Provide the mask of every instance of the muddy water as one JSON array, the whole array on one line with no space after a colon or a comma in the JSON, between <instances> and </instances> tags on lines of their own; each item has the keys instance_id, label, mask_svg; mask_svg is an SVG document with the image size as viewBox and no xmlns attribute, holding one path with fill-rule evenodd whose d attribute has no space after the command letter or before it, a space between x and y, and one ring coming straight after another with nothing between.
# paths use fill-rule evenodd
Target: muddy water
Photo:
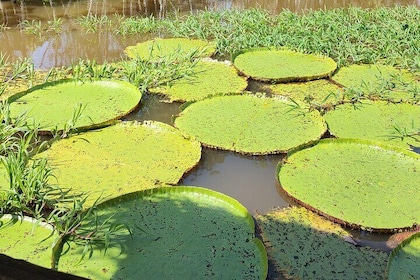
<instances>
[{"instance_id":1,"label":"muddy water","mask_svg":"<svg viewBox=\"0 0 420 280\"><path fill-rule=\"evenodd\" d=\"M380 6L409 5L420 6L420 0L406 0L402 1L388 0L320 0L316 1L290 0L167 0L90 0L86 1L38 0L10 0L6 1L0 0L0 52L9 54L10 58L14 60L20 57L29 57L33 59L36 68L45 69L56 66L64 66L75 62L79 59L94 59L99 63L114 61L122 57L125 47L148 38L135 37L123 38L111 33L84 33L79 30L73 19L85 15L104 15L111 16L115 14L130 16L142 15L147 16L153 15L158 18L162 18L176 11L181 14L190 13L206 9L214 10L237 9L244 9L260 7L265 9L272 13L278 13L285 9L297 12L308 10L328 9L352 6L367 8L372 8ZM62 32L58 35L52 31L42 37L24 34L17 28L18 24L26 20L30 22L34 20L43 22L55 20L60 18L65 20ZM2 31L1 26L5 26L6 30Z\"/></svg>"}]
</instances>

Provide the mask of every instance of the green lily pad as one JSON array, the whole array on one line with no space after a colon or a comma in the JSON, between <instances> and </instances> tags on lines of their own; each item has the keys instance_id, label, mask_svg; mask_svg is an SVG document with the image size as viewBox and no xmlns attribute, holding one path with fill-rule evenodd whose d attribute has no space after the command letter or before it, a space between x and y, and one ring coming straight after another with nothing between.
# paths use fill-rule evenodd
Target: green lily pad
<instances>
[{"instance_id":1,"label":"green lily pad","mask_svg":"<svg viewBox=\"0 0 420 280\"><path fill-rule=\"evenodd\" d=\"M265 81L283 82L304 81L313 80L330 76L334 72L337 67L336 62L330 58L318 56L310 54L305 54L289 50L272 50L264 48L262 49L256 49L244 52L236 56L234 60L235 67L243 74L256 80Z\"/></svg>"},{"instance_id":2,"label":"green lily pad","mask_svg":"<svg viewBox=\"0 0 420 280\"><path fill-rule=\"evenodd\" d=\"M259 239L255 238L253 219L244 207L234 199L220 193L199 187L165 187L131 193L106 202L97 207L97 212L100 218L124 223L131 230L132 234L121 234L109 247L104 256L104 248L96 247L92 254L78 265L84 246L79 247L75 244L70 244L70 249L59 259L59 270L80 276L91 277L95 279L267 279L267 256L264 247Z\"/></svg>"},{"instance_id":3,"label":"green lily pad","mask_svg":"<svg viewBox=\"0 0 420 280\"><path fill-rule=\"evenodd\" d=\"M412 227L420 221L420 175L420 155L401 149L366 140L332 139L320 140L317 145L290 154L285 161L279 166L278 177L282 190L300 204L333 220L351 227L383 232L389 232Z\"/></svg>"},{"instance_id":4,"label":"green lily pad","mask_svg":"<svg viewBox=\"0 0 420 280\"><path fill-rule=\"evenodd\" d=\"M254 95L232 95L209 98L184 106L182 112L175 118L174 123L180 130L195 137L205 146L254 155L280 153L315 141L321 137L327 129L318 111L309 112L304 115L296 114L291 111L290 103L277 99L261 97Z\"/></svg>"},{"instance_id":5,"label":"green lily pad","mask_svg":"<svg viewBox=\"0 0 420 280\"><path fill-rule=\"evenodd\" d=\"M392 251L389 258L388 265L388 280L401 279L412 280L419 279L420 275L420 233L416 233L405 240Z\"/></svg>"},{"instance_id":6,"label":"green lily pad","mask_svg":"<svg viewBox=\"0 0 420 280\"><path fill-rule=\"evenodd\" d=\"M20 217L9 215L3 215L0 219L0 253L18 259L22 259L31 263L47 268L51 268L52 254L52 245L56 236L53 232L52 227L28 217Z\"/></svg>"},{"instance_id":7,"label":"green lily pad","mask_svg":"<svg viewBox=\"0 0 420 280\"><path fill-rule=\"evenodd\" d=\"M174 81L167 85L150 89L149 92L165 95L170 101L178 101L182 102L187 101L194 101L206 98L214 95L227 94L240 94L247 88L247 82L245 78L238 75L236 69L232 66L225 63L213 61L202 61L194 68L195 74L192 76L185 77Z\"/></svg>"},{"instance_id":8,"label":"green lily pad","mask_svg":"<svg viewBox=\"0 0 420 280\"><path fill-rule=\"evenodd\" d=\"M126 55L131 58L154 59L161 58L165 56L176 55L182 55L191 54L196 51L196 57L210 57L215 51L215 45L205 40L198 39L178 38L168 38L164 39L160 38L155 38L155 39L139 43L136 45L127 47L125 50Z\"/></svg>"},{"instance_id":9,"label":"green lily pad","mask_svg":"<svg viewBox=\"0 0 420 280\"><path fill-rule=\"evenodd\" d=\"M199 162L201 155L201 147L199 142L183 135L176 129L171 126L162 123L149 121L144 123L130 122L122 123L101 129L85 133L55 142L49 149L37 156L47 158L54 171L58 185L65 189L71 188L74 193L90 192L88 204L94 202L101 194L103 198L115 197L122 194L163 184L177 184L185 172L191 169Z\"/></svg>"},{"instance_id":10,"label":"green lily pad","mask_svg":"<svg viewBox=\"0 0 420 280\"><path fill-rule=\"evenodd\" d=\"M291 99L301 104L309 104L307 103L315 104L321 106L325 106L336 104L339 98L340 100L342 91L341 87L325 79L321 79L313 81L306 82L288 83L283 83L268 85L264 87L274 94L284 96L289 99Z\"/></svg>"},{"instance_id":11,"label":"green lily pad","mask_svg":"<svg viewBox=\"0 0 420 280\"><path fill-rule=\"evenodd\" d=\"M383 101L373 101L365 100L360 103L352 104L345 104L338 106L333 110L328 111L324 116L331 134L337 137L344 138L353 138L368 139L385 142L389 144L396 145L405 148L416 147L420 146L420 106L402 103L394 104Z\"/></svg>"},{"instance_id":12,"label":"green lily pad","mask_svg":"<svg viewBox=\"0 0 420 280\"><path fill-rule=\"evenodd\" d=\"M385 278L385 274L387 254L367 247L357 247L345 241L344 237L349 236L341 228L301 207L294 207L281 210L276 210L264 215L256 216L257 224L261 229L263 238L266 245L269 258L273 259L276 266L286 279L376 279L381 280Z\"/></svg>"},{"instance_id":13,"label":"green lily pad","mask_svg":"<svg viewBox=\"0 0 420 280\"><path fill-rule=\"evenodd\" d=\"M99 80L87 81L65 80L51 83L48 83L34 87L26 92L12 97L10 107L12 117L16 117L26 112L28 117L28 122L34 126L40 125L41 131L63 130L78 109L83 109L80 116L74 124L74 128L85 129L93 128L106 125L112 121L126 115L136 108L141 98L141 93L135 86L126 82L115 80Z\"/></svg>"},{"instance_id":14,"label":"green lily pad","mask_svg":"<svg viewBox=\"0 0 420 280\"><path fill-rule=\"evenodd\" d=\"M410 87L420 87L419 78L414 74L406 70L398 69L392 66L363 64L365 65L351 65L340 69L332 78L332 80L347 88L360 91L373 98L379 97L395 101L410 101L415 99L415 93L418 91L410 91Z\"/></svg>"}]
</instances>

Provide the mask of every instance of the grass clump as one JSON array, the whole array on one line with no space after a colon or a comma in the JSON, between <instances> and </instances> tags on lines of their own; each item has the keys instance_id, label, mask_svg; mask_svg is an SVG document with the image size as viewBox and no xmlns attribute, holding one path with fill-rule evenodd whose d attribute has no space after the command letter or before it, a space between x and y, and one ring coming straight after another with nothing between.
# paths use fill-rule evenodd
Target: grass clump
<instances>
[{"instance_id":1,"label":"grass clump","mask_svg":"<svg viewBox=\"0 0 420 280\"><path fill-rule=\"evenodd\" d=\"M386 7L369 10L354 7L330 10L310 11L301 15L285 10L275 16L261 9L213 11L201 11L195 14L183 15L175 15L162 19L155 19L155 17L118 19L116 25L116 33L125 35L144 34L160 34L161 36L195 38L217 41L217 56L229 57L244 49L259 47L284 46L297 51L320 54L331 57L337 62L339 67L350 64L359 63L374 63L380 61L385 64L396 65L414 70L420 69L420 43L418 39L420 35L420 10L414 6L390 8Z\"/></svg>"}]
</instances>

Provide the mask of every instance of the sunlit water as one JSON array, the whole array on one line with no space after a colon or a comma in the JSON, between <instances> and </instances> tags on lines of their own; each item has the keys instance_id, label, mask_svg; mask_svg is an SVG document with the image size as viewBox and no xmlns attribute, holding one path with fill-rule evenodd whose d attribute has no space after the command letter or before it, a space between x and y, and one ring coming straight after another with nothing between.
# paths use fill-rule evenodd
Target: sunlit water
<instances>
[{"instance_id":1,"label":"sunlit water","mask_svg":"<svg viewBox=\"0 0 420 280\"><path fill-rule=\"evenodd\" d=\"M67 66L81 59L95 60L99 63L115 61L124 57L124 48L150 38L142 37L121 37L110 32L90 33L81 32L73 20L79 16L91 14L111 16L117 14L128 16L149 15L161 18L173 12L184 13L191 13L207 9L215 10L236 9L263 8L272 13L280 13L284 8L298 13L307 10L327 9L351 6L369 8L398 5L413 5L420 6L420 0L393 1L375 0L369 1L325 0L311 1L289 0L259 0L202 0L198 1L170 0L139 0L65 1L42 2L38 0L21 2L0 1L0 23L7 27L0 35L0 52L5 53L13 60L24 57L31 58L37 69L48 69L52 67ZM203 149L202 159L197 167L186 175L181 184L206 187L234 197L252 213L265 213L275 207L287 206L289 202L281 197L276 188L276 166L283 156L245 156L231 152ZM161 104L154 98L149 98L142 101L144 106L126 118L130 120L154 120L171 123L171 116L179 113L178 104ZM22 21L40 20L44 21L64 18L64 31L58 34L51 32L46 36L39 37L22 33L17 26ZM369 240L372 236L362 234L362 238ZM374 240L378 240L377 235Z\"/></svg>"}]
</instances>

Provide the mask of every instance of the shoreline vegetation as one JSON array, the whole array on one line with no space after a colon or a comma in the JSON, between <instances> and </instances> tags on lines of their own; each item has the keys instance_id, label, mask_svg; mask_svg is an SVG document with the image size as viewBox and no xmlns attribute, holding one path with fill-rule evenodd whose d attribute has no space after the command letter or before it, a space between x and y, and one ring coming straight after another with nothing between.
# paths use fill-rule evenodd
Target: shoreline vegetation
<instances>
[{"instance_id":1,"label":"shoreline vegetation","mask_svg":"<svg viewBox=\"0 0 420 280\"><path fill-rule=\"evenodd\" d=\"M213 59L231 60L241 51L258 47L285 48L304 53L321 55L332 58L340 68L354 64L376 64L389 65L416 73L420 73L420 9L414 6L396 7L390 8L364 9L354 7L328 10L314 11L298 14L286 10L275 15L261 9L214 11L201 11L194 14L183 15L175 14L166 18L143 17L103 16L91 15L79 17L76 22L83 33L110 32L122 37L126 36L204 39L215 43L216 49ZM54 244L77 240L85 243L86 251L90 250L88 242L100 242L107 248L111 237L131 230L123 224L100 224L86 232L85 220L96 219L94 210L85 211L83 204L86 198L68 196L68 191L48 182L54 175L54 171L45 160L33 160L33 155L49 144L51 140L45 142L38 134L38 129L29 127L23 115L12 121L7 99L14 94L24 91L38 84L69 78L84 79L116 78L126 80L140 88L141 93L145 93L151 88L192 74L197 59L191 53L180 57L163 58L159 61L149 60L138 60L134 64L125 59L120 62L99 64L92 60L80 60L74 64L44 71L36 70L29 58L20 58L12 62L8 54L0 52L1 139L0 158L10 177L10 192L0 191L0 214L29 215L54 226L59 237ZM17 27L0 25L0 33L7 33L9 29L18 28L28 36L58 36L63 32L67 32L65 20L59 18L53 21L23 21ZM73 133L75 120L71 120L65 131L53 133L53 140L67 137ZM61 206L64 202L71 206ZM80 234L81 228L85 235Z\"/></svg>"}]
</instances>

